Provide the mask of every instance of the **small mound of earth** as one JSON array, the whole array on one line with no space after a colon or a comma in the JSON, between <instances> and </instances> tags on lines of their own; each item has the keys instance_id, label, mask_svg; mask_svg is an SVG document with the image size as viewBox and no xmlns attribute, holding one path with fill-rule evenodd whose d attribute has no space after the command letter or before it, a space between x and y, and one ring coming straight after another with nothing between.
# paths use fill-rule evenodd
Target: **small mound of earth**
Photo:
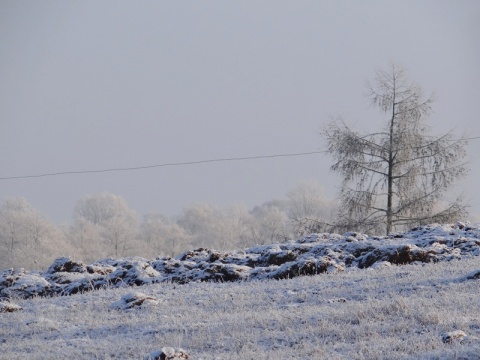
<instances>
[{"instance_id":1,"label":"small mound of earth","mask_svg":"<svg viewBox=\"0 0 480 360\"><path fill-rule=\"evenodd\" d=\"M445 343L461 342L467 335L464 331L460 330L456 330L448 332L442 334L442 342Z\"/></svg>"},{"instance_id":2,"label":"small mound of earth","mask_svg":"<svg viewBox=\"0 0 480 360\"><path fill-rule=\"evenodd\" d=\"M143 294L138 292L132 292L121 297L121 299L112 303L110 307L113 310L124 310L131 309L137 307L149 305L158 305L158 302L156 298L149 296Z\"/></svg>"},{"instance_id":3,"label":"small mound of earth","mask_svg":"<svg viewBox=\"0 0 480 360\"><path fill-rule=\"evenodd\" d=\"M144 360L182 360L189 359L189 355L182 349L180 348L176 350L174 348L170 347L163 347L162 349L158 351L154 351L144 356Z\"/></svg>"},{"instance_id":4,"label":"small mound of earth","mask_svg":"<svg viewBox=\"0 0 480 360\"><path fill-rule=\"evenodd\" d=\"M0 313L13 312L17 311L22 310L22 307L18 305L12 303L6 302L0 302Z\"/></svg>"}]
</instances>

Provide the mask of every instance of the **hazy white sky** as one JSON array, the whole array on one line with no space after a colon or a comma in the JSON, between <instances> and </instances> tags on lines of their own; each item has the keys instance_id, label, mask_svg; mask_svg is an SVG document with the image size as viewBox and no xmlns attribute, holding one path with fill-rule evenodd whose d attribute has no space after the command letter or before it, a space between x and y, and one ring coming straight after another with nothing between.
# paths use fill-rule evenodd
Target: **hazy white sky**
<instances>
[{"instance_id":1,"label":"hazy white sky","mask_svg":"<svg viewBox=\"0 0 480 360\"><path fill-rule=\"evenodd\" d=\"M429 93L434 90L437 96L431 123L435 132L443 132L454 126L458 132L480 137L478 109L480 97L480 2L476 0L321 1L31 1L1 0L0 5L0 177L70 171L139 166L210 159L315 151L325 149L318 132L331 115L341 115L358 129L373 129L380 118L364 96L366 79L373 77L375 70L394 60L407 68L409 76ZM154 211L170 215L178 214L185 205L200 202L223 205L243 202L250 207L281 196L302 180L319 180L329 195L335 195L338 179L329 170L331 159L322 154L309 156L157 168L139 171L76 175L0 181L0 202L9 197L25 197L34 207L56 221L69 221L76 201L84 195L107 191L120 195L140 214ZM480 177L480 139L469 145L472 173L455 191L464 190L472 205L472 212L480 213L480 197L477 184Z\"/></svg>"}]
</instances>

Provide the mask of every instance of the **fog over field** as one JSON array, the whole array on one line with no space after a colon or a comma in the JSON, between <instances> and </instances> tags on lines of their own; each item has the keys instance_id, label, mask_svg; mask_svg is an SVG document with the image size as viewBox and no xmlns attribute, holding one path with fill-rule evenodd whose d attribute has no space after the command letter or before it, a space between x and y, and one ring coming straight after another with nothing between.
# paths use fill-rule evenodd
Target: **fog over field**
<instances>
[{"instance_id":1,"label":"fog over field","mask_svg":"<svg viewBox=\"0 0 480 360\"><path fill-rule=\"evenodd\" d=\"M478 44L480 5L477 1L422 0L392 1L219 1L80 1L21 2L14 0L2 0L0 7L0 178L68 172L78 172L68 175L0 180L0 203L9 198L24 197L36 209L57 224L70 223L76 201L84 196L106 192L121 196L139 214L160 213L170 217L178 215L189 205L199 203L222 207L242 203L248 208L279 198L302 181L317 180L332 197L338 190L339 178L329 170L333 160L324 154L158 167L134 171L87 173L81 171L137 167L218 159L324 151L327 145L317 132L334 116L341 115L355 130L376 131L384 118L364 96L366 80L393 61L404 65L411 79L421 85L426 95L435 94L434 112L428 121L434 134L441 134L453 127L457 136L480 137L480 129L476 104L480 96L480 50ZM472 206L471 214L480 214L480 201L475 197L480 172L480 140L472 140L468 147L471 174L451 192L464 194Z\"/></svg>"}]
</instances>

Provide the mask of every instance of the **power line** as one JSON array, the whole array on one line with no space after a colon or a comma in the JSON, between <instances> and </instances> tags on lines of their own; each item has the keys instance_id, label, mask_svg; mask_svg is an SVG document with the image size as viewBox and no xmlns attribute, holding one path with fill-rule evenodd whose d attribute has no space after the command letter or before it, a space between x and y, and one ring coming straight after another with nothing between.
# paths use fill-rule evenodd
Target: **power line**
<instances>
[{"instance_id":1,"label":"power line","mask_svg":"<svg viewBox=\"0 0 480 360\"><path fill-rule=\"evenodd\" d=\"M100 173L120 171L134 171L161 167L178 166L185 166L199 164L218 162L237 161L264 159L286 157L302 156L325 153L327 151L312 151L314 152L293 153L281 154L267 155L244 157L220 158L185 162L165 163L152 165L132 167L102 169L94 170L72 171L57 172L40 174L15 176L4 177L0 177L0 180L7 180L20 179L35 178L76 174L85 174Z\"/></svg>"},{"instance_id":2,"label":"power line","mask_svg":"<svg viewBox=\"0 0 480 360\"><path fill-rule=\"evenodd\" d=\"M113 168L93 170L72 171L68 171L48 173L29 175L12 176L4 177L0 177L0 180L7 180L20 179L35 178L57 176L64 175L100 173L122 171L134 171L155 168L162 167L185 166L199 164L218 162L239 161L263 159L286 157L305 156L310 155L327 153L329 151L314 151L310 152L265 155L244 157L220 158L195 161L184 162L166 163L142 166L119 168ZM480 135L475 137L462 138L461 140L475 140L480 139Z\"/></svg>"}]
</instances>

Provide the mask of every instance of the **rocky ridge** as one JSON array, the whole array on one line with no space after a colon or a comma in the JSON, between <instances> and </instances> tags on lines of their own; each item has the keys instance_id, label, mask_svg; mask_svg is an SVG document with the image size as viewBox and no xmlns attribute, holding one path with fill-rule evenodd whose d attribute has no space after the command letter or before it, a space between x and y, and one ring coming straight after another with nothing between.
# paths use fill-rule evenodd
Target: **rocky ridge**
<instances>
[{"instance_id":1,"label":"rocky ridge","mask_svg":"<svg viewBox=\"0 0 480 360\"><path fill-rule=\"evenodd\" d=\"M354 232L349 232L342 235L325 233L310 235L281 243L251 247L243 251L225 252L201 248L185 252L174 258L164 257L148 260L138 257L104 259L89 265L65 257L56 259L50 267L44 272L10 268L0 272L0 299L19 298L30 298L36 296L64 296L108 287L139 286L155 283L168 282L183 284L190 282L207 281L220 282L291 278L298 276L337 272L354 267L362 269L373 267L431 262L447 261L480 255L480 225L459 222L455 224L435 224L420 226L403 233L395 233L382 237L376 237Z\"/></svg>"}]
</instances>

